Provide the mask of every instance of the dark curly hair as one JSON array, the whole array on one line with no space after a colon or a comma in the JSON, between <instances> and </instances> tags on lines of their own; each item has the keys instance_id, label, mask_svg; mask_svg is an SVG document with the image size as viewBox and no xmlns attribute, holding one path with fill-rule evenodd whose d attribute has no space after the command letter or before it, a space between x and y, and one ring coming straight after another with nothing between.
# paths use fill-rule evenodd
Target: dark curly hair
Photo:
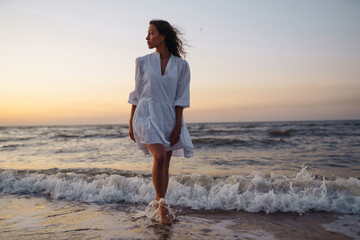
<instances>
[{"instance_id":1,"label":"dark curly hair","mask_svg":"<svg viewBox=\"0 0 360 240\"><path fill-rule=\"evenodd\" d=\"M151 24L155 26L159 32L160 35L164 35L165 37L165 43L170 53L177 57L184 58L186 57L186 53L184 49L184 44L185 46L184 40L179 37L183 35L184 34L175 27L169 24L167 21L163 20L154 19L149 22L150 26Z\"/></svg>"}]
</instances>

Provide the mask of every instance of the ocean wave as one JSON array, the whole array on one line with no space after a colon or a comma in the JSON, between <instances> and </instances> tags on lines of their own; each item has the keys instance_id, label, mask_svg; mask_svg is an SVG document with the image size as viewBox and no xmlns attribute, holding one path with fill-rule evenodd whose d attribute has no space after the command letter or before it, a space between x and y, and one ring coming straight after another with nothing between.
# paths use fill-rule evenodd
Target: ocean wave
<instances>
[{"instance_id":1,"label":"ocean wave","mask_svg":"<svg viewBox=\"0 0 360 240\"><path fill-rule=\"evenodd\" d=\"M246 176L238 175L223 177L216 177L197 174L171 176L169 183L168 192L166 197L171 205L199 210L242 210L250 212L264 212L268 213L279 212L292 212L303 213L311 211L321 211L352 214L360 214L360 180L352 177L345 179L341 178L327 179L312 176L304 166L301 171L293 176L276 175L264 176L258 171ZM5 194L25 194L46 195L54 199L104 204L105 203L117 203L122 202L127 203L146 204L156 198L151 178L149 175L111 171L82 170L78 171L68 170L51 169L40 171L30 171L0 170L0 191Z\"/></svg>"},{"instance_id":2,"label":"ocean wave","mask_svg":"<svg viewBox=\"0 0 360 240\"><path fill-rule=\"evenodd\" d=\"M0 139L0 142L15 141L27 141L35 138L33 137L18 137L14 136L16 137L8 137Z\"/></svg>"},{"instance_id":3,"label":"ocean wave","mask_svg":"<svg viewBox=\"0 0 360 240\"><path fill-rule=\"evenodd\" d=\"M247 134L256 132L259 129L255 129L255 126L240 126L224 128L224 126L221 127L223 128L217 127L210 128L212 127L210 127L206 129L189 129L191 136L227 136L232 135Z\"/></svg>"},{"instance_id":4,"label":"ocean wave","mask_svg":"<svg viewBox=\"0 0 360 240\"><path fill-rule=\"evenodd\" d=\"M192 141L194 145L211 147L226 146L237 146L235 145L242 146L248 146L251 144L247 141L233 138L227 138L207 137L200 137L198 138L193 138Z\"/></svg>"},{"instance_id":5,"label":"ocean wave","mask_svg":"<svg viewBox=\"0 0 360 240\"><path fill-rule=\"evenodd\" d=\"M7 145L1 146L0 149L3 151L13 151L17 149L19 147L26 146L23 144L9 144Z\"/></svg>"},{"instance_id":6,"label":"ocean wave","mask_svg":"<svg viewBox=\"0 0 360 240\"><path fill-rule=\"evenodd\" d=\"M228 147L251 147L258 148L256 147L263 148L261 147L279 146L283 146L294 145L295 143L288 141L282 138L261 137L243 140L232 137L197 137L192 139L193 144L197 147L223 147L221 146Z\"/></svg>"},{"instance_id":7,"label":"ocean wave","mask_svg":"<svg viewBox=\"0 0 360 240\"><path fill-rule=\"evenodd\" d=\"M86 134L76 133L74 134L57 134L54 136L49 138L53 139L64 138L66 139L69 138L122 138L128 136L127 134L119 133L100 134L95 133L93 134Z\"/></svg>"},{"instance_id":8,"label":"ocean wave","mask_svg":"<svg viewBox=\"0 0 360 240\"><path fill-rule=\"evenodd\" d=\"M278 129L271 129L273 130L269 130L268 134L271 136L291 136L292 133L296 131L293 129L280 130Z\"/></svg>"}]
</instances>

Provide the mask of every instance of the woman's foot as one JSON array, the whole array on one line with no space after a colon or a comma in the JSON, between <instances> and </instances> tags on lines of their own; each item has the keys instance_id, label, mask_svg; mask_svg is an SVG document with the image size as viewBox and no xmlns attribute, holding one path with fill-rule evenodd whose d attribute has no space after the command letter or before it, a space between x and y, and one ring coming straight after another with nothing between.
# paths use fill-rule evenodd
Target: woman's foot
<instances>
[{"instance_id":1,"label":"woman's foot","mask_svg":"<svg viewBox=\"0 0 360 240\"><path fill-rule=\"evenodd\" d=\"M172 219L175 219L175 215L171 212L170 207L167 203L166 203L164 198L161 198L159 201L155 200L149 203L145 210L145 215L148 217L158 221L163 224L170 225L172 224Z\"/></svg>"},{"instance_id":2,"label":"woman's foot","mask_svg":"<svg viewBox=\"0 0 360 240\"><path fill-rule=\"evenodd\" d=\"M159 222L163 224L169 225L173 224L172 223L169 211L166 206L160 204L159 209Z\"/></svg>"},{"instance_id":3,"label":"woman's foot","mask_svg":"<svg viewBox=\"0 0 360 240\"><path fill-rule=\"evenodd\" d=\"M159 206L158 204L159 218L159 222L163 224L170 225L172 224L171 215L172 213L170 211L170 206L166 203L164 198L161 198L158 202Z\"/></svg>"}]
</instances>

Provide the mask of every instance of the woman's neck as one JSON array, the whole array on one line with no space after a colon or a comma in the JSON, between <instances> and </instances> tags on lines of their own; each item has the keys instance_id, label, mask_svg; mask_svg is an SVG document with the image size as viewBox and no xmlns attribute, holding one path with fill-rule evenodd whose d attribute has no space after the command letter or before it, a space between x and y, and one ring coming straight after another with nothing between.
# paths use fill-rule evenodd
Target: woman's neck
<instances>
[{"instance_id":1,"label":"woman's neck","mask_svg":"<svg viewBox=\"0 0 360 240\"><path fill-rule=\"evenodd\" d=\"M161 59L165 59L169 58L171 54L165 44L162 44L162 45L156 48L156 50L159 54L160 52L160 57Z\"/></svg>"}]
</instances>

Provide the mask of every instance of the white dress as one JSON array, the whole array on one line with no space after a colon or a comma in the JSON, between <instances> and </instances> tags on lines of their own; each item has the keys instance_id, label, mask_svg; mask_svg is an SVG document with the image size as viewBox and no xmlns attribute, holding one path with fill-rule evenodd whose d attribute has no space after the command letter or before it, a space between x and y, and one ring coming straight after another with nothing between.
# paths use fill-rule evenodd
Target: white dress
<instances>
[{"instance_id":1,"label":"white dress","mask_svg":"<svg viewBox=\"0 0 360 240\"><path fill-rule=\"evenodd\" d=\"M137 105L133 117L133 131L136 142L137 148L142 150L146 156L151 154L145 144L161 143L169 150L173 151L171 156L182 156L189 158L193 156L193 145L186 125L183 117L180 136L180 140L175 145L171 146L169 141L170 135L175 126L176 118L175 106L182 106L184 109L190 107L190 70L187 61L178 57L171 55L169 59L163 76L161 72L160 52L154 51L153 53L140 57L136 58L135 90L130 93L128 103Z\"/></svg>"}]
</instances>

